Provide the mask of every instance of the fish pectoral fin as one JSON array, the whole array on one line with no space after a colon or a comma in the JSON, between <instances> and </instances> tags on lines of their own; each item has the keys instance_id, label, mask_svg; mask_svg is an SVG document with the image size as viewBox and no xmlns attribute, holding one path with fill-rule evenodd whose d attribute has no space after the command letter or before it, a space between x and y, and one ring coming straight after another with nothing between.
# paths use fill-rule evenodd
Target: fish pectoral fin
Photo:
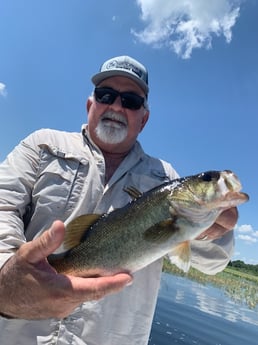
<instances>
[{"instance_id":1,"label":"fish pectoral fin","mask_svg":"<svg viewBox=\"0 0 258 345\"><path fill-rule=\"evenodd\" d=\"M82 215L72 220L66 227L66 232L63 245L66 250L69 250L78 245L81 243L81 240L85 233L102 215L96 214L90 214L86 215Z\"/></svg>"},{"instance_id":2,"label":"fish pectoral fin","mask_svg":"<svg viewBox=\"0 0 258 345\"><path fill-rule=\"evenodd\" d=\"M142 195L142 193L136 188L132 186L127 186L129 187L124 187L123 190L128 193L131 198L133 199L137 199L141 197Z\"/></svg>"},{"instance_id":3,"label":"fish pectoral fin","mask_svg":"<svg viewBox=\"0 0 258 345\"><path fill-rule=\"evenodd\" d=\"M172 236L174 232L177 232L177 228L174 220L170 218L154 225L145 231L144 235L144 239L151 242L162 243L166 241Z\"/></svg>"},{"instance_id":4,"label":"fish pectoral fin","mask_svg":"<svg viewBox=\"0 0 258 345\"><path fill-rule=\"evenodd\" d=\"M171 263L175 264L177 267L187 273L190 267L191 251L190 243L189 241L185 241L174 247L168 254L169 259Z\"/></svg>"}]
</instances>

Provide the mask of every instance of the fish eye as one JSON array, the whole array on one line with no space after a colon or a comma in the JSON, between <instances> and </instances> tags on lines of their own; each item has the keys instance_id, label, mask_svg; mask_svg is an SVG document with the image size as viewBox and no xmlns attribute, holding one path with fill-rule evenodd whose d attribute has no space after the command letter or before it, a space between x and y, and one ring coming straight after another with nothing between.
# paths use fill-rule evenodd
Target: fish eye
<instances>
[{"instance_id":1,"label":"fish eye","mask_svg":"<svg viewBox=\"0 0 258 345\"><path fill-rule=\"evenodd\" d=\"M209 171L204 173L203 174L202 172L201 177L204 182L209 182L213 180L219 180L220 176L220 173L216 171Z\"/></svg>"}]
</instances>

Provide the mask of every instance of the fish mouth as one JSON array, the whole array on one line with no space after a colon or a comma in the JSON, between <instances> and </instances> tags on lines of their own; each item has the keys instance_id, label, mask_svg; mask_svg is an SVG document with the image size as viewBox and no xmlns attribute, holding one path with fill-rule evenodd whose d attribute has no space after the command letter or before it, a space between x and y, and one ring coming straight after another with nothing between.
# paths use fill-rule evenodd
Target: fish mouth
<instances>
[{"instance_id":1,"label":"fish mouth","mask_svg":"<svg viewBox=\"0 0 258 345\"><path fill-rule=\"evenodd\" d=\"M225 203L225 208L229 208L237 206L249 200L249 198L248 194L241 192L228 192L220 202L221 202L221 204L222 208Z\"/></svg>"},{"instance_id":2,"label":"fish mouth","mask_svg":"<svg viewBox=\"0 0 258 345\"><path fill-rule=\"evenodd\" d=\"M211 211L220 213L229 208L237 206L248 201L250 197L245 193L241 192L242 186L237 176L231 170L226 170L219 172L208 172L208 173L199 175L200 180L206 181L211 184L211 188L203 189L205 190L200 189L200 194L193 185L186 183L185 188L185 192L178 196L172 196L171 204L173 209L177 210L178 214L184 215L195 214L195 217L199 217L202 213Z\"/></svg>"},{"instance_id":3,"label":"fish mouth","mask_svg":"<svg viewBox=\"0 0 258 345\"><path fill-rule=\"evenodd\" d=\"M221 200L218 201L221 202L222 207L223 207L225 203L225 208L228 208L236 206L245 202L249 200L249 198L248 194L241 192L242 187L241 183L238 178L233 172L229 170L221 171L221 175L218 181L218 187L219 191L221 194Z\"/></svg>"},{"instance_id":4,"label":"fish mouth","mask_svg":"<svg viewBox=\"0 0 258 345\"><path fill-rule=\"evenodd\" d=\"M224 192L222 191L239 192L242 188L242 186L237 176L230 170L224 170L226 171L222 171L221 174L220 178L218 182L218 185L221 189L222 194Z\"/></svg>"},{"instance_id":5,"label":"fish mouth","mask_svg":"<svg viewBox=\"0 0 258 345\"><path fill-rule=\"evenodd\" d=\"M101 118L101 123L102 121L105 125L107 124L116 127L116 128L127 127L128 123L126 118L122 115L118 113L109 111L109 112L104 113Z\"/></svg>"}]
</instances>

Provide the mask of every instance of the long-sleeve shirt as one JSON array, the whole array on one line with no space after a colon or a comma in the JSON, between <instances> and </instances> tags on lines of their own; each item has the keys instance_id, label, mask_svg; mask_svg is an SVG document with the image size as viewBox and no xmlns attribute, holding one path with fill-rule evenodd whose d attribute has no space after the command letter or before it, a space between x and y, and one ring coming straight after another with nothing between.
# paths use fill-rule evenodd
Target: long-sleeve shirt
<instances>
[{"instance_id":1,"label":"long-sleeve shirt","mask_svg":"<svg viewBox=\"0 0 258 345\"><path fill-rule=\"evenodd\" d=\"M84 125L81 133L71 133L47 129L36 131L23 140L7 157L0 165L0 268L12 256L20 245L33 239L50 227L54 220L59 219L66 223L82 214L105 213L124 206L130 201L130 196L123 190L125 186L133 186L143 192L179 176L169 163L146 155L138 141L117 169L110 180L105 185L105 160L100 150L91 140L87 132L87 125ZM61 344L86 345L147 345L159 288L162 265L161 259L134 274L133 284L120 292L106 297L99 301L86 302L74 310L72 314L63 319L51 319L30 321L0 317L0 345L18 344L25 345ZM233 246L232 232L220 240L214 241L192 241L192 265L205 273L213 274L225 267L229 260Z\"/></svg>"}]
</instances>

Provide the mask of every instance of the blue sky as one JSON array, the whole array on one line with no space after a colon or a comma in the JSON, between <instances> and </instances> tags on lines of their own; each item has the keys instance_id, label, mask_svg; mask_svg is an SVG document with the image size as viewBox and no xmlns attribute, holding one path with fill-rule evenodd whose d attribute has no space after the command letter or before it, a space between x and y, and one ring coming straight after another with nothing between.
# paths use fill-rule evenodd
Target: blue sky
<instances>
[{"instance_id":1,"label":"blue sky","mask_svg":"<svg viewBox=\"0 0 258 345\"><path fill-rule=\"evenodd\" d=\"M235 231L236 245L234 260L241 259L248 263L258 263L258 204L257 185L258 169L257 158L258 136L258 19L258 0L217 0L213 2L205 0L165 0L161 2L153 0L110 0L106 2L91 0L25 0L1 0L0 5L0 162L4 159L8 152L24 137L36 129L46 127L70 131L79 131L82 123L86 122L85 102L93 87L89 79L105 60L118 55L131 55L145 64L149 71L151 117L140 138L145 151L170 162L182 176L213 169L231 169L239 176L245 192L249 193L250 201L239 207L239 220Z\"/></svg>"}]
</instances>

